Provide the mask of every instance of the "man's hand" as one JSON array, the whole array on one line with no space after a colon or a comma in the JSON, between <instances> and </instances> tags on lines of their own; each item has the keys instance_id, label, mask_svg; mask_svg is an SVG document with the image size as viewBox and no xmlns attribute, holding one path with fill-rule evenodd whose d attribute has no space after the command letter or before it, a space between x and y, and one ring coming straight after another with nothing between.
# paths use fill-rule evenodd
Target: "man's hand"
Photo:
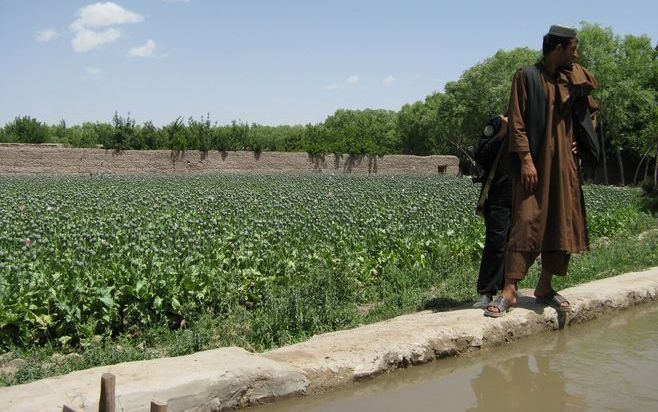
<instances>
[{"instance_id":1,"label":"man's hand","mask_svg":"<svg viewBox=\"0 0 658 412\"><path fill-rule=\"evenodd\" d=\"M538 177L537 172L532 159L530 152L525 152L523 153L519 153L521 160L521 182L524 187L530 192L534 192L536 189L538 181Z\"/></svg>"},{"instance_id":2,"label":"man's hand","mask_svg":"<svg viewBox=\"0 0 658 412\"><path fill-rule=\"evenodd\" d=\"M504 140L507 135L508 127L508 117L504 116L500 116L501 122L501 128L497 134L496 137L500 140Z\"/></svg>"}]
</instances>

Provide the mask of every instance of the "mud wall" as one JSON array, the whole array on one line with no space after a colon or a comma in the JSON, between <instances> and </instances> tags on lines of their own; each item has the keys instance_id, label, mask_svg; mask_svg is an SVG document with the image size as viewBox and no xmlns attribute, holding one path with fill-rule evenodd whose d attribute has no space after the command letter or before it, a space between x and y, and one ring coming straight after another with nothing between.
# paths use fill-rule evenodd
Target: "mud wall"
<instances>
[{"instance_id":1,"label":"mud wall","mask_svg":"<svg viewBox=\"0 0 658 412\"><path fill-rule=\"evenodd\" d=\"M72 148L54 145L0 144L0 174L89 174L93 175L112 174L156 173L207 173L230 172L292 172L401 174L405 173L434 174L442 173L453 175L458 174L458 159L454 156L413 156L407 155L365 156L357 158L348 155L336 156L332 155L314 156L301 152L266 152L258 153L243 151L217 151L203 152L197 151L175 152L164 150L141 151L137 150L129 150L118 152L113 150Z\"/></svg>"}]
</instances>

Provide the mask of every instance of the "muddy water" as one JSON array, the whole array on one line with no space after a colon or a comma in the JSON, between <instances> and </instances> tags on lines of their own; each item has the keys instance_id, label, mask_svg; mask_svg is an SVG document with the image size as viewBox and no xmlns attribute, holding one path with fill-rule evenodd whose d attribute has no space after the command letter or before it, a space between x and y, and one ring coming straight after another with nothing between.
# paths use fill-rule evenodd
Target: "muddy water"
<instances>
[{"instance_id":1,"label":"muddy water","mask_svg":"<svg viewBox=\"0 0 658 412\"><path fill-rule=\"evenodd\" d=\"M258 412L309 412L456 411L599 411L603 410L626 411L658 411L658 305L645 305L599 319L583 325L574 325L561 331L525 339L490 350L484 350L462 358L444 359L427 365L414 367L388 374L323 395L291 399L251 409Z\"/></svg>"}]
</instances>

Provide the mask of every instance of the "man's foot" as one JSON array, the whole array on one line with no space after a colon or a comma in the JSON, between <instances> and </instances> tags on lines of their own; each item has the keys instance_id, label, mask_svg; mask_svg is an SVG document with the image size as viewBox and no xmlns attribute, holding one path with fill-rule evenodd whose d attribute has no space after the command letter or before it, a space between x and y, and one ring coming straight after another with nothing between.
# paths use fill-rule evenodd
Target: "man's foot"
<instances>
[{"instance_id":1,"label":"man's foot","mask_svg":"<svg viewBox=\"0 0 658 412\"><path fill-rule=\"evenodd\" d=\"M492 295L488 294L480 294L478 297L477 301L472 305L473 308L484 309L491 303L492 299Z\"/></svg>"},{"instance_id":2,"label":"man's foot","mask_svg":"<svg viewBox=\"0 0 658 412\"><path fill-rule=\"evenodd\" d=\"M548 305L554 308L559 312L566 312L570 310L570 302L556 291L551 289L548 293L539 294L535 290L535 297L537 302L539 303Z\"/></svg>"},{"instance_id":3,"label":"man's foot","mask_svg":"<svg viewBox=\"0 0 658 412\"><path fill-rule=\"evenodd\" d=\"M518 286L516 286L515 289L515 295L516 299L518 299L522 297L522 295L518 288Z\"/></svg>"},{"instance_id":4,"label":"man's foot","mask_svg":"<svg viewBox=\"0 0 658 412\"><path fill-rule=\"evenodd\" d=\"M499 294L489 305L484 311L484 315L489 317L493 317L495 318L504 316L506 313L512 309L512 304L506 298Z\"/></svg>"},{"instance_id":5,"label":"man's foot","mask_svg":"<svg viewBox=\"0 0 658 412\"><path fill-rule=\"evenodd\" d=\"M516 305L517 301L516 292L515 288L510 288L506 287L497 298L492 301L485 309L485 315L493 317L500 317L511 308Z\"/></svg>"}]
</instances>

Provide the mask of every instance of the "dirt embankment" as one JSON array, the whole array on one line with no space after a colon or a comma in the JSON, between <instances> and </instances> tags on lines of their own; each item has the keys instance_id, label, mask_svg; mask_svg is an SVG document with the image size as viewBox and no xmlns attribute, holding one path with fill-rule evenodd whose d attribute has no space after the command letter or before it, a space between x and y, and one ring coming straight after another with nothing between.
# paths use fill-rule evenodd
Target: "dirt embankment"
<instances>
[{"instance_id":1,"label":"dirt embankment","mask_svg":"<svg viewBox=\"0 0 658 412\"><path fill-rule=\"evenodd\" d=\"M243 151L215 151L203 152L197 151L175 152L167 150L129 150L118 152L113 150L70 148L56 145L0 144L0 173L5 175L14 174L26 175L33 174L92 174L177 173L259 172L297 172L402 174L406 173L458 175L458 159L454 156L423 156L397 155L352 157L348 155L338 156L333 155L313 156L303 152L266 152L258 153Z\"/></svg>"}]
</instances>

